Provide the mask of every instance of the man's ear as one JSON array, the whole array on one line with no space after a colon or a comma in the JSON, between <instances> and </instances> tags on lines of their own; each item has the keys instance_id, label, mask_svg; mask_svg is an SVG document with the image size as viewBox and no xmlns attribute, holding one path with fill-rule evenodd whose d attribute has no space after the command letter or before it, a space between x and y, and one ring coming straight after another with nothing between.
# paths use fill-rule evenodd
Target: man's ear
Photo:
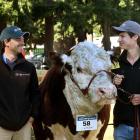
<instances>
[{"instance_id":1,"label":"man's ear","mask_svg":"<svg viewBox=\"0 0 140 140\"><path fill-rule=\"evenodd\" d=\"M3 42L3 46L6 46L6 43L9 41L5 40Z\"/></svg>"},{"instance_id":2,"label":"man's ear","mask_svg":"<svg viewBox=\"0 0 140 140\"><path fill-rule=\"evenodd\" d=\"M10 41L6 39L3 41L5 45L7 43Z\"/></svg>"},{"instance_id":3,"label":"man's ear","mask_svg":"<svg viewBox=\"0 0 140 140\"><path fill-rule=\"evenodd\" d=\"M135 34L132 38L135 38L133 39L137 40L139 36Z\"/></svg>"},{"instance_id":4,"label":"man's ear","mask_svg":"<svg viewBox=\"0 0 140 140\"><path fill-rule=\"evenodd\" d=\"M6 47L10 46L8 44L10 40L9 39L5 39L3 42L3 46Z\"/></svg>"}]
</instances>

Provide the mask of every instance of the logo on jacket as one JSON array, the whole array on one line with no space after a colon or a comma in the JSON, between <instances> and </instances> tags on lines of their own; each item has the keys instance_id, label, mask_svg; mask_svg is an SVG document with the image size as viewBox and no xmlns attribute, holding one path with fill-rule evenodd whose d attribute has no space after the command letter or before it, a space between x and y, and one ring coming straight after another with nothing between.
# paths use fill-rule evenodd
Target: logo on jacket
<instances>
[{"instance_id":1,"label":"logo on jacket","mask_svg":"<svg viewBox=\"0 0 140 140\"><path fill-rule=\"evenodd\" d=\"M26 76L30 76L30 73L15 73L15 76L21 76L19 77Z\"/></svg>"}]
</instances>

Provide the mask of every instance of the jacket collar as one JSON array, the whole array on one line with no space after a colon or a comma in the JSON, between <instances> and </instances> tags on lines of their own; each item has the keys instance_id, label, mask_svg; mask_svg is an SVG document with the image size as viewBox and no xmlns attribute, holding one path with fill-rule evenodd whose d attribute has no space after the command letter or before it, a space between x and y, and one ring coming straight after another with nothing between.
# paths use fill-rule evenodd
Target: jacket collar
<instances>
[{"instance_id":1,"label":"jacket collar","mask_svg":"<svg viewBox=\"0 0 140 140\"><path fill-rule=\"evenodd\" d=\"M127 50L124 50L120 56L119 61L120 62L121 62L125 63L130 64L127 59ZM135 63L138 61L140 62L140 57Z\"/></svg>"},{"instance_id":2,"label":"jacket collar","mask_svg":"<svg viewBox=\"0 0 140 140\"><path fill-rule=\"evenodd\" d=\"M26 62L25 61L25 60L24 56L20 53L20 55L19 53L16 61L15 60L16 65L22 63ZM6 63L5 62L3 58L4 49L2 49L0 56L0 60L2 60L2 62Z\"/></svg>"}]
</instances>

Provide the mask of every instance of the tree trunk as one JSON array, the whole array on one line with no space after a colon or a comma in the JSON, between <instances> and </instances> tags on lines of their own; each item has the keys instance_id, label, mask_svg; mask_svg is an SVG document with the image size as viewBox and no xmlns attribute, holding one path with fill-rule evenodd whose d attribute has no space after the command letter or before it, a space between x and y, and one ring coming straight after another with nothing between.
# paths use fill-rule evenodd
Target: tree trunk
<instances>
[{"instance_id":1,"label":"tree trunk","mask_svg":"<svg viewBox=\"0 0 140 140\"><path fill-rule=\"evenodd\" d=\"M45 43L44 52L47 56L49 52L52 51L53 51L53 46L54 36L54 32L53 17L51 16L47 17L45 19Z\"/></svg>"},{"instance_id":2,"label":"tree trunk","mask_svg":"<svg viewBox=\"0 0 140 140\"><path fill-rule=\"evenodd\" d=\"M81 31L77 33L78 42L81 42L87 39L86 34L86 32L82 31Z\"/></svg>"},{"instance_id":3,"label":"tree trunk","mask_svg":"<svg viewBox=\"0 0 140 140\"><path fill-rule=\"evenodd\" d=\"M5 21L4 19L0 21L0 34L1 32L6 26L6 19ZM1 52L1 51L3 47L1 40L0 42L0 54Z\"/></svg>"},{"instance_id":4,"label":"tree trunk","mask_svg":"<svg viewBox=\"0 0 140 140\"><path fill-rule=\"evenodd\" d=\"M108 19L104 19L104 21L102 25L102 29L103 33L104 36L102 40L103 46L105 49L106 51L107 49L107 51L111 49L110 35L110 23Z\"/></svg>"},{"instance_id":5,"label":"tree trunk","mask_svg":"<svg viewBox=\"0 0 140 140\"><path fill-rule=\"evenodd\" d=\"M6 20L5 19L1 19L0 24L0 33L6 26Z\"/></svg>"},{"instance_id":6,"label":"tree trunk","mask_svg":"<svg viewBox=\"0 0 140 140\"><path fill-rule=\"evenodd\" d=\"M44 53L46 57L45 56L45 61L48 65L49 67L51 64L51 63L49 59L49 52L53 51L53 47L54 35L54 29L53 20L53 16L48 16L50 17L46 17L45 20L45 42L44 49Z\"/></svg>"}]
</instances>

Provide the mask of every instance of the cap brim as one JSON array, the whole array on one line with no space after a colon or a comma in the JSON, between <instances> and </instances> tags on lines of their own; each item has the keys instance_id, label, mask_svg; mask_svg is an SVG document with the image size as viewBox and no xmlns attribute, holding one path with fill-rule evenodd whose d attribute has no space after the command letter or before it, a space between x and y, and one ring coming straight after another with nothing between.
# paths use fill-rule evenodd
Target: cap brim
<instances>
[{"instance_id":1,"label":"cap brim","mask_svg":"<svg viewBox=\"0 0 140 140\"><path fill-rule=\"evenodd\" d=\"M30 33L28 32L23 32L23 35L22 35L26 40L30 35Z\"/></svg>"},{"instance_id":2,"label":"cap brim","mask_svg":"<svg viewBox=\"0 0 140 140\"><path fill-rule=\"evenodd\" d=\"M124 32L126 32L126 30L120 27L112 26L113 29L117 31Z\"/></svg>"},{"instance_id":3,"label":"cap brim","mask_svg":"<svg viewBox=\"0 0 140 140\"><path fill-rule=\"evenodd\" d=\"M30 33L28 32L21 32L16 34L10 35L12 36L8 38L18 38L22 36L23 37L25 38L23 39L27 39L29 37Z\"/></svg>"}]
</instances>

